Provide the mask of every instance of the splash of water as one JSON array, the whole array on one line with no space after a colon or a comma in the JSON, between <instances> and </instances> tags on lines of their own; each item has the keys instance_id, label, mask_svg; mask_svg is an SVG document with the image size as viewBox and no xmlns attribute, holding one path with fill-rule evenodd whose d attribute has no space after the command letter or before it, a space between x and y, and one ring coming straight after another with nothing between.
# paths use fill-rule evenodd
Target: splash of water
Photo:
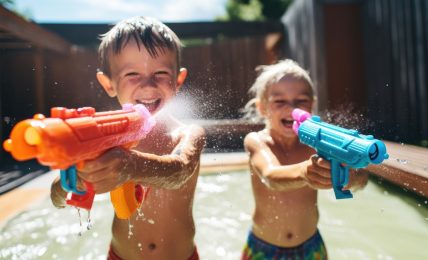
<instances>
[{"instance_id":1,"label":"splash of water","mask_svg":"<svg viewBox=\"0 0 428 260\"><path fill-rule=\"evenodd\" d=\"M87 230L91 230L92 229L91 214L90 216L91 211L90 210L86 211L88 212L87 217L87 227L86 225Z\"/></svg>"},{"instance_id":2,"label":"splash of water","mask_svg":"<svg viewBox=\"0 0 428 260\"><path fill-rule=\"evenodd\" d=\"M351 104L342 104L335 109L331 109L320 113L321 118L326 122L337 125L341 127L351 129L355 129L362 132L367 131L372 131L375 127L375 122L370 121L367 117L366 112L360 111L362 110L356 108Z\"/></svg>"},{"instance_id":3,"label":"splash of water","mask_svg":"<svg viewBox=\"0 0 428 260\"><path fill-rule=\"evenodd\" d=\"M132 230L134 226L131 224L131 220L129 217L128 222L128 239L132 238L130 237L133 236L133 232Z\"/></svg>"},{"instance_id":4,"label":"splash of water","mask_svg":"<svg viewBox=\"0 0 428 260\"><path fill-rule=\"evenodd\" d=\"M79 221L79 229L78 236L82 236L82 228L83 230L81 215L80 208L76 207L75 208L77 209Z\"/></svg>"}]
</instances>

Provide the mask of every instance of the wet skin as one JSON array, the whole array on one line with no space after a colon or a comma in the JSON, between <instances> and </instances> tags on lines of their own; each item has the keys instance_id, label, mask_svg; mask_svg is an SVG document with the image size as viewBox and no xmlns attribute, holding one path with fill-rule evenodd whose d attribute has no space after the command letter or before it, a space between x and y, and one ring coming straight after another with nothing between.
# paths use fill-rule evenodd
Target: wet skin
<instances>
[{"instance_id":1,"label":"wet skin","mask_svg":"<svg viewBox=\"0 0 428 260\"><path fill-rule=\"evenodd\" d=\"M317 202L317 189L331 189L330 164L326 161L313 155L316 153L310 147L300 144L297 136L292 129L292 118L291 113L294 108L298 108L311 112L313 100L309 86L304 81L283 78L278 83L274 84L267 89L265 99L257 101L257 106L261 115L266 119L266 126L264 130L248 134L245 139L244 145L250 156L250 164L252 185L255 202L252 230L256 236L269 243L283 247L294 247L300 245L312 236L316 231L319 217ZM364 186L366 176L362 179L351 177L350 186Z\"/></svg>"},{"instance_id":2,"label":"wet skin","mask_svg":"<svg viewBox=\"0 0 428 260\"><path fill-rule=\"evenodd\" d=\"M120 103L144 104L155 117L157 123L150 133L132 149L114 148L94 160L86 161L83 168L79 169L78 175L80 179L91 182L97 194L108 192L128 181L132 181L147 186L151 186L151 190L141 208L144 218L136 220L137 213L130 218L133 234L129 236L129 220L113 219L111 248L122 259L186 259L194 253L195 246L193 241L195 230L192 213L193 198L199 172L200 155L205 142L205 134L201 127L193 125L184 125L166 113L162 108L174 97L186 78L187 70L177 68L175 52L167 50L158 52L158 57L152 57L140 43L140 49L132 39L119 54L110 54L111 75L105 75L101 72L97 73L97 78L104 89L112 97L117 97ZM61 207L65 205L65 197L57 180L51 190L51 196L54 206Z\"/></svg>"}]
</instances>

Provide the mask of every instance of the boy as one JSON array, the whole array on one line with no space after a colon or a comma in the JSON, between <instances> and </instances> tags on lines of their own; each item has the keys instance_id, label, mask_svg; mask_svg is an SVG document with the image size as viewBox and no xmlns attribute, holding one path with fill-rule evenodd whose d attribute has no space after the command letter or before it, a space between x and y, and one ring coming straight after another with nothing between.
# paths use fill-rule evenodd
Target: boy
<instances>
[{"instance_id":1,"label":"boy","mask_svg":"<svg viewBox=\"0 0 428 260\"><path fill-rule=\"evenodd\" d=\"M314 100L313 85L306 71L290 60L285 60L273 65L261 67L261 72L250 90L257 97L249 102L246 108L255 103L257 111L265 121L265 130L249 133L244 140L245 149L249 152L252 185L255 201L255 207L252 230L249 235L242 259L327 259L327 253L322 239L317 228L318 219L317 196L317 189L328 189L332 187L330 173L330 166L328 162L314 155L315 151L309 147L300 143L292 128L293 121L291 113L294 108L298 108L311 112ZM351 171L349 188L361 188L365 186L367 181L367 175Z\"/></svg>"},{"instance_id":2,"label":"boy","mask_svg":"<svg viewBox=\"0 0 428 260\"><path fill-rule=\"evenodd\" d=\"M198 259L197 251L193 241L195 230L192 213L193 198L199 172L200 155L205 143L205 136L202 128L192 125L184 125L161 110L175 95L182 85L187 75L187 70L180 67L181 44L177 36L165 25L154 19L143 17L135 17L121 21L102 37L99 52L101 66L97 76L98 81L110 97L117 97L120 104L129 103L145 105L156 118L156 125L148 135L134 148L130 150L119 148L112 149L94 160L85 162L84 168L78 171L79 178L92 183L97 194L108 192L130 180L152 188L141 208L145 218L154 221L140 220L133 221L132 235L128 236L130 222L115 217L113 223L109 259ZM51 198L55 206L64 207L65 193L56 179L52 186Z\"/></svg>"}]
</instances>

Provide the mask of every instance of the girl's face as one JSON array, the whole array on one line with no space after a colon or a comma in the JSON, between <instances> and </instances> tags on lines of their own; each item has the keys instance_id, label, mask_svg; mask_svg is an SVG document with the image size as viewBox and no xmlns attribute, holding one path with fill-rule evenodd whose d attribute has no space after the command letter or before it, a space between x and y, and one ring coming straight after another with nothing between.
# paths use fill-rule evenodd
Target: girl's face
<instances>
[{"instance_id":1,"label":"girl's face","mask_svg":"<svg viewBox=\"0 0 428 260\"><path fill-rule=\"evenodd\" d=\"M293 123L292 114L293 109L298 108L302 109L308 112L311 112L313 103L313 99L310 86L302 80L283 78L277 83L270 86L267 91L264 102L260 101L259 108L261 113L268 122L268 125L270 129L284 136L284 137L295 136L295 134L292 128Z\"/></svg>"}]
</instances>

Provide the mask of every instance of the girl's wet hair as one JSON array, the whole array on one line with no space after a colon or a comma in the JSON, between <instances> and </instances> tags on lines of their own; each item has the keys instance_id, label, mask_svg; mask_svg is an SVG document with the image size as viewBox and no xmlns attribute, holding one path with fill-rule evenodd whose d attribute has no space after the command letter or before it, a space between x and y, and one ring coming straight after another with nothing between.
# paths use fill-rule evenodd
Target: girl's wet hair
<instances>
[{"instance_id":1,"label":"girl's wet hair","mask_svg":"<svg viewBox=\"0 0 428 260\"><path fill-rule=\"evenodd\" d=\"M258 76L253 84L249 90L249 94L253 97L245 106L243 112L245 113L244 118L254 121L258 122L263 121L259 114L255 106L256 101L259 100L262 102L267 102L267 91L269 87L283 79L288 79L301 80L307 84L310 90L310 94L312 98L315 98L314 93L314 85L310 77L308 72L302 68L294 61L290 59L279 60L276 64L270 65L262 65L257 67L256 70L258 72Z\"/></svg>"},{"instance_id":2,"label":"girl's wet hair","mask_svg":"<svg viewBox=\"0 0 428 260\"><path fill-rule=\"evenodd\" d=\"M119 54L121 51L131 39L135 40L139 49L141 48L141 44L145 47L149 54L154 58L158 56L160 52L165 53L166 49L172 51L176 54L177 62L177 69L180 68L182 44L176 34L171 29L161 22L153 18L139 16L123 20L118 23L106 33L101 35L100 36L101 43L98 49L98 53L100 64L100 70L106 75L111 76L109 57L110 54Z\"/></svg>"}]
</instances>

